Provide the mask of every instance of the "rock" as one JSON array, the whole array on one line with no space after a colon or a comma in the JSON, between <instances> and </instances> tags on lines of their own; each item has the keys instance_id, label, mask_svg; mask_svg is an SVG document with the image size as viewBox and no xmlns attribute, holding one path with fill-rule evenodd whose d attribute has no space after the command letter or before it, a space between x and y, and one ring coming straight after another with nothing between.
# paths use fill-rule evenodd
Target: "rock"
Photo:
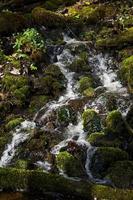
<instances>
[{"instance_id":1,"label":"rock","mask_svg":"<svg viewBox=\"0 0 133 200\"><path fill-rule=\"evenodd\" d=\"M125 137L123 138L128 138L129 136L127 129L121 114L119 111L115 110L113 111L108 113L106 120L107 133L108 132L110 134L116 134L116 137L122 138Z\"/></svg>"},{"instance_id":2,"label":"rock","mask_svg":"<svg viewBox=\"0 0 133 200\"><path fill-rule=\"evenodd\" d=\"M131 161L118 161L110 167L107 172L106 178L109 178L113 183L116 187L121 188L132 188L133 186L133 162Z\"/></svg>"},{"instance_id":3,"label":"rock","mask_svg":"<svg viewBox=\"0 0 133 200\"><path fill-rule=\"evenodd\" d=\"M98 132L90 134L88 138L87 137L88 142L90 142L92 146L101 147L121 147L122 145L122 141L120 139L116 138L111 138L103 132Z\"/></svg>"},{"instance_id":4,"label":"rock","mask_svg":"<svg viewBox=\"0 0 133 200\"><path fill-rule=\"evenodd\" d=\"M102 128L101 125L100 117L96 111L92 109L88 109L84 111L82 117L83 121L83 125L86 132L87 130L88 134L90 134L96 132L100 132Z\"/></svg>"},{"instance_id":5,"label":"rock","mask_svg":"<svg viewBox=\"0 0 133 200\"><path fill-rule=\"evenodd\" d=\"M71 21L68 18L63 16L63 15L52 12L40 7L37 7L32 10L32 15L33 19L36 24L41 25L48 27L52 27L50 28L61 26L59 27L63 27L66 25L64 24L68 22L66 21Z\"/></svg>"},{"instance_id":6,"label":"rock","mask_svg":"<svg viewBox=\"0 0 133 200\"><path fill-rule=\"evenodd\" d=\"M128 44L132 44L133 42L133 27L127 29L123 31L122 31L119 33L111 37L111 38L107 36L107 38L103 39L105 38L97 38L96 44L98 48L103 48L107 47L110 48L114 47L112 48L117 48L125 46Z\"/></svg>"},{"instance_id":7,"label":"rock","mask_svg":"<svg viewBox=\"0 0 133 200\"><path fill-rule=\"evenodd\" d=\"M19 117L11 119L10 119L5 126L6 130L11 131L12 130L19 125L20 125L23 120L24 119L20 117L18 118Z\"/></svg>"},{"instance_id":8,"label":"rock","mask_svg":"<svg viewBox=\"0 0 133 200\"><path fill-rule=\"evenodd\" d=\"M81 177L85 176L84 166L83 168L81 160L77 160L79 159L75 157L71 154L65 151L64 152L60 152L57 156L56 158L57 166L60 169L69 176L74 177Z\"/></svg>"},{"instance_id":9,"label":"rock","mask_svg":"<svg viewBox=\"0 0 133 200\"><path fill-rule=\"evenodd\" d=\"M96 178L100 178L104 177L107 172L108 168L117 161L127 160L128 158L128 154L124 151L122 151L122 150L118 148L108 147L99 147L96 151L94 155L93 156L91 163L91 169L93 174Z\"/></svg>"},{"instance_id":10,"label":"rock","mask_svg":"<svg viewBox=\"0 0 133 200\"><path fill-rule=\"evenodd\" d=\"M123 59L122 65L120 70L121 74L121 77L124 82L125 80L125 82L127 85L130 93L133 94L133 56L131 56L129 57L124 60Z\"/></svg>"}]
</instances>

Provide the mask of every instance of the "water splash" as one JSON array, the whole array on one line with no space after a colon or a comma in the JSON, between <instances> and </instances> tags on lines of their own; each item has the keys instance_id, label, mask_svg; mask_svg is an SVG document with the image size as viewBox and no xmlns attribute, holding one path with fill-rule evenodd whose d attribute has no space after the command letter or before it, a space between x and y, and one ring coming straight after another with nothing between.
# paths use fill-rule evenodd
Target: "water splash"
<instances>
[{"instance_id":1,"label":"water splash","mask_svg":"<svg viewBox=\"0 0 133 200\"><path fill-rule=\"evenodd\" d=\"M11 161L15 154L17 147L28 138L31 130L35 128L35 123L33 122L27 121L23 121L25 122L22 122L20 126L16 128L13 134L12 140L10 141L12 142L8 144L5 150L2 155L1 159L0 160L0 167L4 167L8 165Z\"/></svg>"}]
</instances>

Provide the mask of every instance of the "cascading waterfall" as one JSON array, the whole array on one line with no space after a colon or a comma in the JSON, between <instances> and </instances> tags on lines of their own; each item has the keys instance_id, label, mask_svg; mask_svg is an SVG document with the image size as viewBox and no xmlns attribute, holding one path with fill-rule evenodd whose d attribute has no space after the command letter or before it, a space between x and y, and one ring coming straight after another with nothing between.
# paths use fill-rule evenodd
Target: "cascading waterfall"
<instances>
[{"instance_id":1,"label":"cascading waterfall","mask_svg":"<svg viewBox=\"0 0 133 200\"><path fill-rule=\"evenodd\" d=\"M33 122L27 121L23 121L25 122L22 122L20 126L16 128L13 134L12 140L10 141L12 142L8 144L0 160L0 167L5 167L9 164L10 164L11 161L15 154L16 150L17 147L29 137L29 135L30 131L34 129L35 127L35 123Z\"/></svg>"},{"instance_id":2,"label":"cascading waterfall","mask_svg":"<svg viewBox=\"0 0 133 200\"><path fill-rule=\"evenodd\" d=\"M53 64L58 65L62 73L65 77L67 81L66 91L64 95L60 97L57 101L53 101L48 103L37 112L32 122L28 122L26 121L22 123L20 127L16 128L15 132L14 132L12 140L10 144L8 144L6 150L4 151L0 161L0 166L3 167L10 163L16 151L16 147L18 147L20 143L25 141L29 136L29 134L25 133L27 129L34 129L36 121L41 121L45 119L53 110L56 110L63 105L67 105L69 100L76 99L80 96L77 91L75 85L74 76L74 72L69 72L66 67L73 62L75 58L71 53L69 49L69 45L84 43L84 42L69 38L67 35L64 35L64 40L66 43L64 50L57 56L57 62ZM106 55L98 54L99 55L94 55L89 58L89 60L95 71L96 76L101 80L101 86L105 88L106 92L113 92L119 95L120 98L116 100L118 101L119 103L122 97L122 102L118 108L126 113L125 107L126 103L123 99L129 97L127 90L122 85L117 76L117 71L111 68L111 62L110 58ZM78 144L85 146L87 150L86 161L85 166L86 172L90 180L94 182L102 184L106 184L108 180L101 180L93 178L90 168L91 164L91 160L97 148L91 146L89 142L86 141L86 134L83 129L81 115L79 112L78 121L76 125L70 124L66 128L64 135L67 137L57 145L51 149L51 153L57 155L61 148L67 146L68 142L73 140ZM91 108L95 109L97 112L101 112L98 108L98 103L103 104L101 97L97 97L93 102L91 101L87 104L86 104L84 109ZM39 160L36 165L41 167L47 171L51 170L51 165L47 161L43 162ZM122 109L124 106L124 111ZM76 135L76 141L75 140ZM108 60L108 65L107 63Z\"/></svg>"}]
</instances>

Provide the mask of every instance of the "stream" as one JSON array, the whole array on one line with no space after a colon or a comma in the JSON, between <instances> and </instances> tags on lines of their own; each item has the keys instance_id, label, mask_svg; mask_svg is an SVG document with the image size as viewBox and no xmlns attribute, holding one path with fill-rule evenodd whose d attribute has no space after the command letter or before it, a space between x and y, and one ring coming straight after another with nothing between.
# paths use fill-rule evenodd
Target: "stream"
<instances>
[{"instance_id":1,"label":"stream","mask_svg":"<svg viewBox=\"0 0 133 200\"><path fill-rule=\"evenodd\" d=\"M41 123L49 116L50 116L54 109L54 112L61 107L68 104L70 100L75 100L83 97L78 92L78 87L74 78L75 73L68 70L67 67L78 57L71 54L70 47L76 44L82 44L87 45L87 43L70 38L66 35L64 35L64 42L66 42L65 46L61 53L57 57L57 62L53 63L59 67L67 82L66 86L66 90L64 94L56 101L52 101L48 103L37 112L34 117L33 121L26 121L22 122L20 126L15 129L11 142L7 145L0 160L0 167L4 167L8 166L11 162L19 145L25 141L30 135L32 130L36 127L36 123L40 124L42 129L47 129L47 124ZM102 115L106 115L107 110L106 107L106 103L105 94L112 92L117 96L117 107L120 112L125 116L130 106L130 97L125 87L123 87L117 75L117 69L114 69L112 63L112 58L107 55L103 55L102 53L98 54L93 54L88 56L91 67L94 69L93 74L99 78L99 84L95 91L99 90L100 87L103 92L94 99L96 100L89 100L84 107L84 111L88 108L92 108ZM97 148L91 146L89 142L86 141L86 134L83 129L81 113L78 113L78 117L77 124L75 125L71 123L66 127L64 134L66 136L65 139L51 149L51 153L55 155L59 153L61 148L66 147L69 141L73 141L82 146L86 148L86 156L85 169L89 179L93 182L103 184L108 184L108 180L103 180L95 179L92 174L90 168L92 158ZM46 161L39 161L35 164L41 167L46 171L50 171L51 165ZM59 169L61 174L66 177L66 174ZM75 141L75 135L77 139Z\"/></svg>"}]
</instances>

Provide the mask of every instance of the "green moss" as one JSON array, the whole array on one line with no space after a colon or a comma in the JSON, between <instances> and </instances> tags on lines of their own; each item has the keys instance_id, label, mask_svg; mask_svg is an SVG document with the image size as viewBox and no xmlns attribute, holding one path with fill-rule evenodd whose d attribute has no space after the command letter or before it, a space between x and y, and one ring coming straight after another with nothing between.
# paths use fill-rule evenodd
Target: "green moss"
<instances>
[{"instance_id":1,"label":"green moss","mask_svg":"<svg viewBox=\"0 0 133 200\"><path fill-rule=\"evenodd\" d=\"M93 88L91 87L89 88L87 88L87 89L83 91L83 95L87 97L94 97L95 93Z\"/></svg>"},{"instance_id":2,"label":"green moss","mask_svg":"<svg viewBox=\"0 0 133 200\"><path fill-rule=\"evenodd\" d=\"M98 114L95 110L91 109L86 109L88 110L85 110L82 116L84 129L90 134L92 133L101 131L101 125L100 118Z\"/></svg>"},{"instance_id":3,"label":"green moss","mask_svg":"<svg viewBox=\"0 0 133 200\"><path fill-rule=\"evenodd\" d=\"M28 162L24 160L17 160L15 164L15 167L18 169L27 169L28 165Z\"/></svg>"},{"instance_id":4,"label":"green moss","mask_svg":"<svg viewBox=\"0 0 133 200\"><path fill-rule=\"evenodd\" d=\"M12 103L13 104L21 107L22 106L24 105L26 101L29 94L29 86L28 79L26 77L22 76L7 75L6 74L2 80L2 89L3 87L4 91L9 92L9 93L12 98L10 99Z\"/></svg>"},{"instance_id":5,"label":"green moss","mask_svg":"<svg viewBox=\"0 0 133 200\"><path fill-rule=\"evenodd\" d=\"M8 142L8 138L4 136L2 137L0 137L0 155L1 157L3 152L5 148L5 147Z\"/></svg>"},{"instance_id":6,"label":"green moss","mask_svg":"<svg viewBox=\"0 0 133 200\"><path fill-rule=\"evenodd\" d=\"M123 189L119 189L115 188L114 190L114 188L100 185L94 185L92 189L92 196L100 200L106 199L107 200L132 200L133 198L133 193L131 191L133 190Z\"/></svg>"},{"instance_id":7,"label":"green moss","mask_svg":"<svg viewBox=\"0 0 133 200\"><path fill-rule=\"evenodd\" d=\"M47 96L57 97L60 93L61 92L63 91L64 87L64 85L60 79L58 82L57 78L55 78L49 75L46 75L48 76L39 79L39 91L36 92L39 93L41 95L47 95L45 96L49 95Z\"/></svg>"},{"instance_id":8,"label":"green moss","mask_svg":"<svg viewBox=\"0 0 133 200\"><path fill-rule=\"evenodd\" d=\"M85 90L93 86L93 81L92 77L90 77L84 76L86 77L82 77L79 81L78 84L79 82L79 88L81 93Z\"/></svg>"},{"instance_id":9,"label":"green moss","mask_svg":"<svg viewBox=\"0 0 133 200\"><path fill-rule=\"evenodd\" d=\"M42 171L32 171L20 169L10 168L0 168L0 188L2 188L9 191L10 190L15 191L19 189L22 189L30 191L30 193L37 191L39 195L39 193L46 194L46 192L48 192L66 194L70 195L71 197L75 195L81 198L85 199L89 197L90 199L91 195L91 190L92 184L88 183L90 182L75 181L67 179L58 175L45 173Z\"/></svg>"},{"instance_id":10,"label":"green moss","mask_svg":"<svg viewBox=\"0 0 133 200\"><path fill-rule=\"evenodd\" d=\"M98 147L120 147L121 145L121 141L117 138L111 138L106 135L102 132L98 132L90 134L88 138L87 139L91 144L92 145Z\"/></svg>"},{"instance_id":11,"label":"green moss","mask_svg":"<svg viewBox=\"0 0 133 200\"><path fill-rule=\"evenodd\" d=\"M48 99L48 97L46 96L41 95L39 96L33 96L30 102L29 107L29 112L32 114L36 112L43 106L47 103Z\"/></svg>"},{"instance_id":12,"label":"green moss","mask_svg":"<svg viewBox=\"0 0 133 200\"><path fill-rule=\"evenodd\" d=\"M60 14L55 14L57 13L52 12L40 7L35 7L37 8L34 8L32 12L32 16L34 20L35 23L39 25L43 25L49 27L55 27L59 26L62 27L62 26L64 27L65 26L65 22L67 22L67 18Z\"/></svg>"},{"instance_id":13,"label":"green moss","mask_svg":"<svg viewBox=\"0 0 133 200\"><path fill-rule=\"evenodd\" d=\"M89 72L90 70L88 63L88 55L85 51L85 53L82 53L78 56L80 57L76 59L72 62L73 63L68 66L71 71L79 73L84 72Z\"/></svg>"},{"instance_id":14,"label":"green moss","mask_svg":"<svg viewBox=\"0 0 133 200\"><path fill-rule=\"evenodd\" d=\"M114 164L114 165L109 168L107 174L109 175L105 176L110 179L114 184L116 187L123 188L132 188L133 172L133 162L131 161L119 161Z\"/></svg>"},{"instance_id":15,"label":"green moss","mask_svg":"<svg viewBox=\"0 0 133 200\"><path fill-rule=\"evenodd\" d=\"M93 172L95 176L100 178L106 175L108 169L111 165L117 161L126 160L129 158L127 153L118 148L108 147L99 147L96 151L94 155L93 154L91 169Z\"/></svg>"},{"instance_id":16,"label":"green moss","mask_svg":"<svg viewBox=\"0 0 133 200\"><path fill-rule=\"evenodd\" d=\"M118 136L122 137L127 135L128 138L128 135L126 127L121 114L119 111L115 110L113 111L108 113L106 120L106 124L107 126L108 132L112 133L116 133L118 138Z\"/></svg>"},{"instance_id":17,"label":"green moss","mask_svg":"<svg viewBox=\"0 0 133 200\"><path fill-rule=\"evenodd\" d=\"M23 120L23 118L19 117L21 118L16 118L12 119L5 125L6 129L10 131L11 130L15 128L16 126L20 125L20 124Z\"/></svg>"},{"instance_id":18,"label":"green moss","mask_svg":"<svg viewBox=\"0 0 133 200\"><path fill-rule=\"evenodd\" d=\"M110 37L108 37L104 39L102 37L98 37L96 43L97 47L103 47L101 48L108 47L122 47L133 43L133 27L132 27L130 28L129 28L116 35L112 35L112 36L111 40Z\"/></svg>"},{"instance_id":19,"label":"green moss","mask_svg":"<svg viewBox=\"0 0 133 200\"><path fill-rule=\"evenodd\" d=\"M130 93L133 93L133 56L131 56L127 58L122 62L121 71L121 76L123 80L127 83Z\"/></svg>"},{"instance_id":20,"label":"green moss","mask_svg":"<svg viewBox=\"0 0 133 200\"><path fill-rule=\"evenodd\" d=\"M85 172L83 171L83 167L81 161L79 160L75 157L69 153L65 151L66 152L61 152L57 155L56 159L57 165L58 168L62 170L68 175L74 177L79 177L83 176Z\"/></svg>"},{"instance_id":21,"label":"green moss","mask_svg":"<svg viewBox=\"0 0 133 200\"><path fill-rule=\"evenodd\" d=\"M95 23L97 23L100 19L104 17L104 9L103 11L102 7L95 7L95 8L91 6L87 5L88 6L76 6L70 7L68 12L71 17L75 18L84 22L88 24Z\"/></svg>"}]
</instances>

